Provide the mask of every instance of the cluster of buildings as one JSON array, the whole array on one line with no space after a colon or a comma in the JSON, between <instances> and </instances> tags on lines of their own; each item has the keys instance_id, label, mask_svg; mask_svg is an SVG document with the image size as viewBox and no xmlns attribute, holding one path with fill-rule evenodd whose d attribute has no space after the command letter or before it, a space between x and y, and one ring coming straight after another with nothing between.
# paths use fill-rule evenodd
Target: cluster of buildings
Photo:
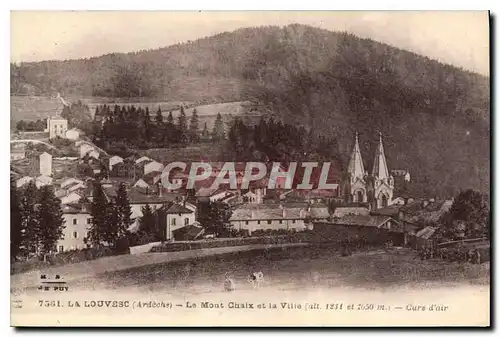
<instances>
[{"instance_id":1,"label":"cluster of buildings","mask_svg":"<svg viewBox=\"0 0 500 337\"><path fill-rule=\"evenodd\" d=\"M127 187L133 222L129 230L138 231L143 207L149 205L156 214L162 214L162 229L167 240L173 239L176 230L188 231L192 226L199 227L198 203L219 201L227 204L233 209L229 222L234 229L248 235L258 232L287 231L301 231L307 229L333 228L337 226L364 228L375 228L407 233L413 235L418 227L406 226L421 218L420 213L432 206L433 212L445 210L451 203L447 200L445 204L435 200L415 200L395 193L398 182L406 184L410 182L410 173L406 170L389 170L381 136L376 150L371 173L365 171L357 133L345 177L340 179L338 172L331 172L327 180L332 188L327 190L307 190L285 189L285 181L276 181L276 189L268 190L268 178L252 181L248 189L232 189L224 184L213 189L211 178L197 183L192 191L186 188L189 169L169 172L170 181L183 187L177 190L170 190L162 186L161 181L166 164L145 156L133 156L125 158L115 155L109 155L91 143L82 139L79 130L68 130L67 120L59 117L47 119L48 139L59 137L71 140L78 157L55 157L50 151L22 156L17 148L11 155L11 174L16 177L16 187L22 188L34 180L37 187L52 185L56 195L61 201L66 225L63 238L58 242L57 249L61 251L84 248L88 244L86 240L91 218L89 204L93 199L93 181L100 180L107 201L112 201L121 182ZM246 163L235 163L236 174L239 184L245 172ZM224 163L211 163L213 179L218 175Z\"/></svg>"}]
</instances>

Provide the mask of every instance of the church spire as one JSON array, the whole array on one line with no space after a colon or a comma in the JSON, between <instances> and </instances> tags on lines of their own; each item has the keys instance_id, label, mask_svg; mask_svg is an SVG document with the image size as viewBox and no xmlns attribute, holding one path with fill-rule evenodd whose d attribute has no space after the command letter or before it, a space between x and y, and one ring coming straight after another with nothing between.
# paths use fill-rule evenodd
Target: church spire
<instances>
[{"instance_id":1,"label":"church spire","mask_svg":"<svg viewBox=\"0 0 500 337\"><path fill-rule=\"evenodd\" d=\"M382 134L383 133L379 132L379 144L376 151L375 156L373 167L372 176L381 180L390 178L389 177L388 168L387 166L386 159L383 146L382 138Z\"/></svg>"},{"instance_id":2,"label":"church spire","mask_svg":"<svg viewBox=\"0 0 500 337\"><path fill-rule=\"evenodd\" d=\"M348 172L351 176L353 178L364 178L365 174L363 163L359 146L358 135L357 131L356 133L355 140L355 144L351 155L348 167Z\"/></svg>"}]
</instances>

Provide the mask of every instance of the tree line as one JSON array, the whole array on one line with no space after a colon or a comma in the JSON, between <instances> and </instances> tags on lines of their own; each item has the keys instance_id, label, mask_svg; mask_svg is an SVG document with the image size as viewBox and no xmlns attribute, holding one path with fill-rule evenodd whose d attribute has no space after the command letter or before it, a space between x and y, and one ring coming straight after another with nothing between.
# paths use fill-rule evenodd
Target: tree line
<instances>
[{"instance_id":1,"label":"tree line","mask_svg":"<svg viewBox=\"0 0 500 337\"><path fill-rule=\"evenodd\" d=\"M178 117L174 118L171 110L165 119L160 107L156 112L153 118L148 108L115 105L103 105L97 106L90 133L93 142L102 148L113 152L160 147L184 146L201 142L211 142L219 144L221 149L220 154L223 159L244 161L259 160L265 161L269 160L285 162L296 160L326 161L336 160L341 165L342 160L336 137L327 137L315 134L313 129L284 123L279 120L261 118L260 122L255 125L244 116L234 118L226 127L219 112L210 131L205 123L202 129L196 108L189 117L182 106Z\"/></svg>"},{"instance_id":2,"label":"tree line","mask_svg":"<svg viewBox=\"0 0 500 337\"><path fill-rule=\"evenodd\" d=\"M171 110L165 119L160 107L153 116L148 108L137 107L133 105L125 106L114 105L114 107L107 105L96 106L94 118L91 129L90 136L97 145L103 148L127 148L140 149L158 147L169 147L173 145L196 143L202 141L219 141L224 139L224 127L222 116L218 113L213 129L209 130L206 122L201 130L198 113L195 108L188 119L183 106L181 106L179 115L175 120Z\"/></svg>"},{"instance_id":3,"label":"tree line","mask_svg":"<svg viewBox=\"0 0 500 337\"><path fill-rule=\"evenodd\" d=\"M274 161L281 162L285 164L291 161L335 161L341 171L342 168L342 161L336 137L327 137L315 134L313 129L308 130L303 126L286 124L279 120L261 118L260 122L253 126L246 122L241 118L237 117L231 124L228 131L228 138L226 144L226 151L227 159L231 159L239 161Z\"/></svg>"},{"instance_id":4,"label":"tree line","mask_svg":"<svg viewBox=\"0 0 500 337\"><path fill-rule=\"evenodd\" d=\"M46 128L46 119L39 119L35 121L27 121L21 120L16 123L16 131L25 132L43 132Z\"/></svg>"}]
</instances>

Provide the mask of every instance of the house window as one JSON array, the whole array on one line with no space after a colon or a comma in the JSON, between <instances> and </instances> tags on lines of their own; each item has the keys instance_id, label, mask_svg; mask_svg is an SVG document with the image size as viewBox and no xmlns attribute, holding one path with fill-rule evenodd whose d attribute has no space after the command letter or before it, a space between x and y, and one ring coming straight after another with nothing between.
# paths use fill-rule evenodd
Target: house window
<instances>
[{"instance_id":1,"label":"house window","mask_svg":"<svg viewBox=\"0 0 500 337\"><path fill-rule=\"evenodd\" d=\"M271 224L273 222L271 220L267 220L267 224Z\"/></svg>"},{"instance_id":2,"label":"house window","mask_svg":"<svg viewBox=\"0 0 500 337\"><path fill-rule=\"evenodd\" d=\"M187 226L189 225L189 220L190 219L186 218L184 220L184 225Z\"/></svg>"},{"instance_id":3,"label":"house window","mask_svg":"<svg viewBox=\"0 0 500 337\"><path fill-rule=\"evenodd\" d=\"M171 225L174 226L176 226L176 218L173 218L171 221Z\"/></svg>"},{"instance_id":4,"label":"house window","mask_svg":"<svg viewBox=\"0 0 500 337\"><path fill-rule=\"evenodd\" d=\"M282 224L283 222L283 220L279 220L279 223Z\"/></svg>"},{"instance_id":5,"label":"house window","mask_svg":"<svg viewBox=\"0 0 500 337\"><path fill-rule=\"evenodd\" d=\"M78 223L77 219L73 219L73 225L77 225Z\"/></svg>"},{"instance_id":6,"label":"house window","mask_svg":"<svg viewBox=\"0 0 500 337\"><path fill-rule=\"evenodd\" d=\"M78 234L75 230L73 233L73 238L77 238L78 236Z\"/></svg>"},{"instance_id":7,"label":"house window","mask_svg":"<svg viewBox=\"0 0 500 337\"><path fill-rule=\"evenodd\" d=\"M91 218L88 218L87 220L87 224L91 224Z\"/></svg>"},{"instance_id":8,"label":"house window","mask_svg":"<svg viewBox=\"0 0 500 337\"><path fill-rule=\"evenodd\" d=\"M292 223L295 224L296 222L296 220L292 220Z\"/></svg>"},{"instance_id":9,"label":"house window","mask_svg":"<svg viewBox=\"0 0 500 337\"><path fill-rule=\"evenodd\" d=\"M260 226L261 221L259 221L261 220L257 221L257 225L258 223Z\"/></svg>"},{"instance_id":10,"label":"house window","mask_svg":"<svg viewBox=\"0 0 500 337\"><path fill-rule=\"evenodd\" d=\"M61 245L59 247L59 252L63 252L64 251L64 247L65 246Z\"/></svg>"},{"instance_id":11,"label":"house window","mask_svg":"<svg viewBox=\"0 0 500 337\"><path fill-rule=\"evenodd\" d=\"M249 223L249 221L245 221L245 225L248 225Z\"/></svg>"}]
</instances>

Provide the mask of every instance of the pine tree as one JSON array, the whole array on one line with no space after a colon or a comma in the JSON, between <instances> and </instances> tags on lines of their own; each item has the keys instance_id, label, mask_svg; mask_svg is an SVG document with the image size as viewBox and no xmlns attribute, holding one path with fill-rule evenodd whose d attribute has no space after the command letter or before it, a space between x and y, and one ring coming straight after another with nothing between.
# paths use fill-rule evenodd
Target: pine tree
<instances>
[{"instance_id":1,"label":"pine tree","mask_svg":"<svg viewBox=\"0 0 500 337\"><path fill-rule=\"evenodd\" d=\"M170 111L168 116L167 119L167 124L173 125L174 123L174 119L172 113L172 111Z\"/></svg>"},{"instance_id":2,"label":"pine tree","mask_svg":"<svg viewBox=\"0 0 500 337\"><path fill-rule=\"evenodd\" d=\"M156 234L156 224L155 217L151 208L148 203L147 205L141 208L143 215L140 219L140 228L139 226L140 231L146 234Z\"/></svg>"},{"instance_id":3,"label":"pine tree","mask_svg":"<svg viewBox=\"0 0 500 337\"><path fill-rule=\"evenodd\" d=\"M176 126L174 124L174 119L172 113L172 111L170 111L165 124L165 134L164 139L165 139L169 142L176 142L177 140Z\"/></svg>"},{"instance_id":4,"label":"pine tree","mask_svg":"<svg viewBox=\"0 0 500 337\"><path fill-rule=\"evenodd\" d=\"M196 108L193 111L190 121L189 130L190 136L190 141L195 142L199 141L199 119L198 114Z\"/></svg>"},{"instance_id":5,"label":"pine tree","mask_svg":"<svg viewBox=\"0 0 500 337\"><path fill-rule=\"evenodd\" d=\"M221 114L219 113L218 113L215 121L212 133L212 138L216 141L220 141L225 139L224 126L224 125Z\"/></svg>"},{"instance_id":6,"label":"pine tree","mask_svg":"<svg viewBox=\"0 0 500 337\"><path fill-rule=\"evenodd\" d=\"M117 207L111 202L106 204L106 215L104 223L102 236L104 242L105 242L112 247L115 247L117 240L121 237L119 232L121 229L119 225L120 218Z\"/></svg>"},{"instance_id":7,"label":"pine tree","mask_svg":"<svg viewBox=\"0 0 500 337\"><path fill-rule=\"evenodd\" d=\"M202 135L203 139L208 139L210 135L208 130L207 123L206 121L204 124L204 128L202 132Z\"/></svg>"},{"instance_id":8,"label":"pine tree","mask_svg":"<svg viewBox=\"0 0 500 337\"><path fill-rule=\"evenodd\" d=\"M132 213L129 201L125 184L121 183L118 189L117 194L115 201L116 208L118 213L118 229L117 233L119 237L125 235L127 230L132 223L131 217Z\"/></svg>"},{"instance_id":9,"label":"pine tree","mask_svg":"<svg viewBox=\"0 0 500 337\"><path fill-rule=\"evenodd\" d=\"M164 135L165 127L163 119L163 115L161 110L159 106L155 118L155 139L158 146L162 146L164 142Z\"/></svg>"},{"instance_id":10,"label":"pine tree","mask_svg":"<svg viewBox=\"0 0 500 337\"><path fill-rule=\"evenodd\" d=\"M185 142L188 140L188 136L187 119L183 106L181 106L180 113L178 119L179 139L180 142Z\"/></svg>"},{"instance_id":11,"label":"pine tree","mask_svg":"<svg viewBox=\"0 0 500 337\"><path fill-rule=\"evenodd\" d=\"M92 224L88 234L89 239L91 243L95 246L99 245L105 240L107 209L107 201L101 186L100 182L94 182L93 191L93 199L91 205L91 222Z\"/></svg>"},{"instance_id":12,"label":"pine tree","mask_svg":"<svg viewBox=\"0 0 500 337\"><path fill-rule=\"evenodd\" d=\"M149 110L147 107L144 115L143 128L143 137L146 142L149 142L151 139L151 121L150 117Z\"/></svg>"},{"instance_id":13,"label":"pine tree","mask_svg":"<svg viewBox=\"0 0 500 337\"><path fill-rule=\"evenodd\" d=\"M39 224L38 239L40 251L44 254L48 254L50 252L55 250L57 241L63 236L63 229L65 228L62 209L61 208L61 202L54 194L53 188L50 186L43 186L40 190L40 203L36 213L36 216Z\"/></svg>"},{"instance_id":14,"label":"pine tree","mask_svg":"<svg viewBox=\"0 0 500 337\"><path fill-rule=\"evenodd\" d=\"M155 122L157 126L162 126L163 124L163 115L160 107L159 106L156 114L155 117Z\"/></svg>"},{"instance_id":15,"label":"pine tree","mask_svg":"<svg viewBox=\"0 0 500 337\"><path fill-rule=\"evenodd\" d=\"M229 220L232 214L231 207L226 203L218 201L214 202L208 202L200 204L199 220L205 229L207 233L214 234L218 236L229 236L231 231L231 227L229 224Z\"/></svg>"},{"instance_id":16,"label":"pine tree","mask_svg":"<svg viewBox=\"0 0 500 337\"><path fill-rule=\"evenodd\" d=\"M14 179L11 177L10 191L11 217L11 224L10 228L11 236L11 259L16 260L19 255L21 249L21 245L23 241L23 232L21 211L20 204L20 197L16 187Z\"/></svg>"},{"instance_id":17,"label":"pine tree","mask_svg":"<svg viewBox=\"0 0 500 337\"><path fill-rule=\"evenodd\" d=\"M31 253L36 253L39 246L38 239L38 235L39 227L38 220L36 215L36 211L37 197L38 191L34 182L32 180L27 186L24 191L23 196L21 200L21 215L23 235L23 239L22 246L26 249L25 253L28 255Z\"/></svg>"}]
</instances>

